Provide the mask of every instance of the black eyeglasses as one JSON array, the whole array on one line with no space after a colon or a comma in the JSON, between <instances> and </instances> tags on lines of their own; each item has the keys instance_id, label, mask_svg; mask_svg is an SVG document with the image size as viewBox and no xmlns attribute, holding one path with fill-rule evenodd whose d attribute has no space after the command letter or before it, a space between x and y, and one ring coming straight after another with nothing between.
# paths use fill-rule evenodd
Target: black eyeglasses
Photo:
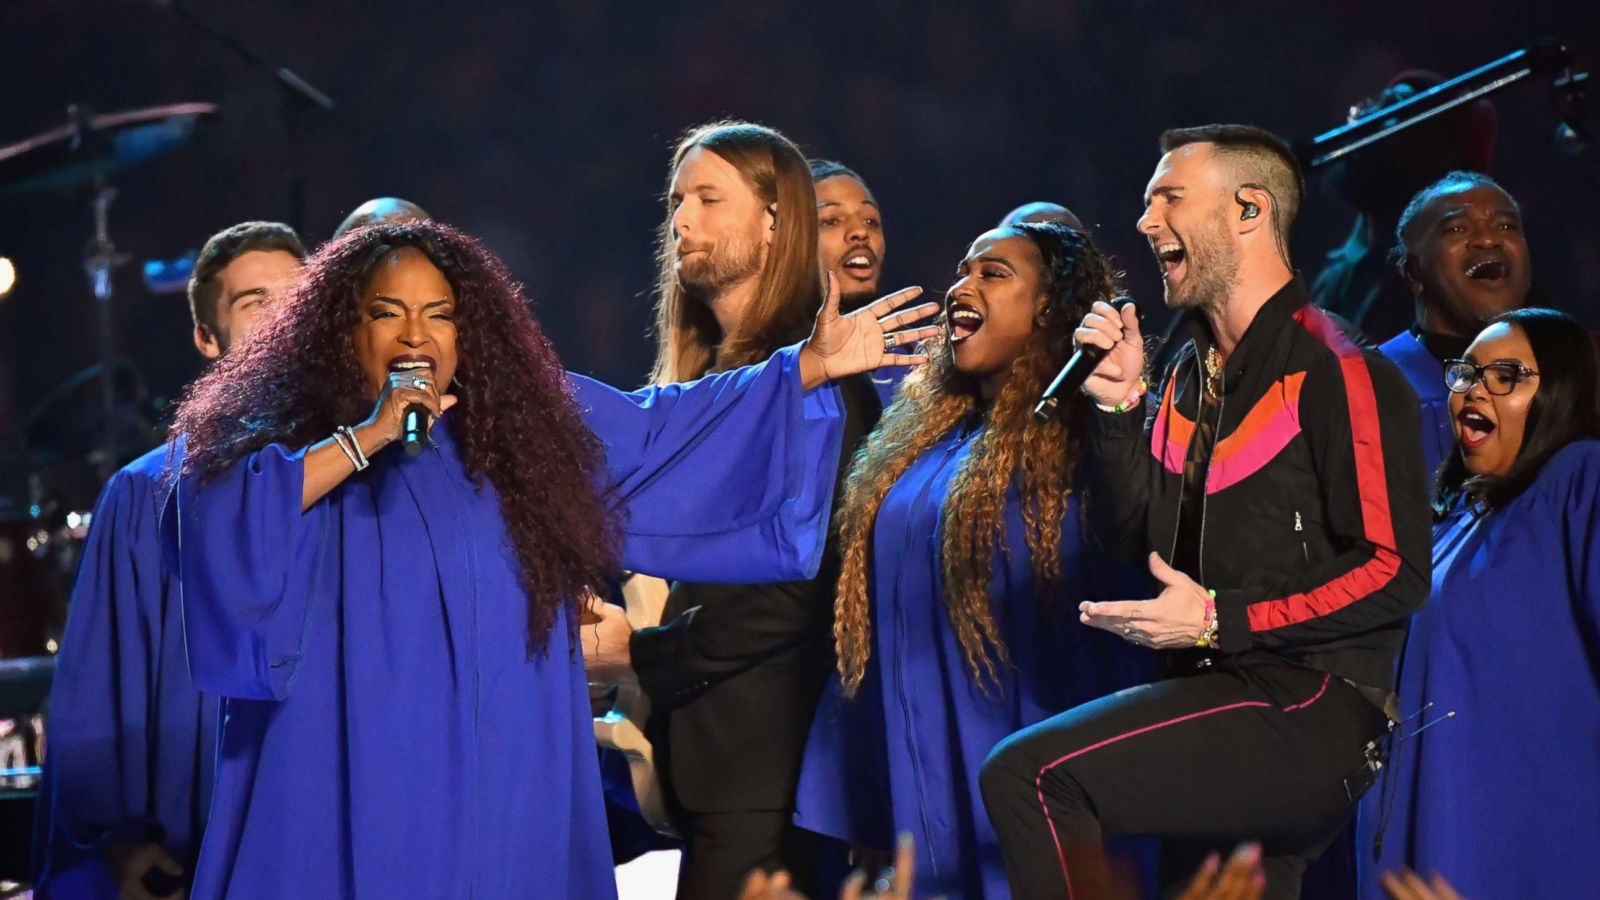
<instances>
[{"instance_id":1,"label":"black eyeglasses","mask_svg":"<svg viewBox=\"0 0 1600 900\"><path fill-rule=\"evenodd\" d=\"M1482 382L1485 388L1491 395L1502 396L1508 395L1524 379L1538 376L1539 372L1519 364L1502 362L1480 365L1461 359L1454 359L1445 364L1444 380L1448 390L1454 393L1467 393L1475 382Z\"/></svg>"}]
</instances>

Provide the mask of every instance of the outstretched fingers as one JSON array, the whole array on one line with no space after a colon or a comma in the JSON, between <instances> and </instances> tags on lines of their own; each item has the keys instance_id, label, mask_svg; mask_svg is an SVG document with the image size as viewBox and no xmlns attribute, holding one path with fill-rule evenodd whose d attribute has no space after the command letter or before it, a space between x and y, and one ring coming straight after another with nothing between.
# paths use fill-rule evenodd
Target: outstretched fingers
<instances>
[{"instance_id":1,"label":"outstretched fingers","mask_svg":"<svg viewBox=\"0 0 1600 900\"><path fill-rule=\"evenodd\" d=\"M928 319L938 314L941 310L940 304L929 302L879 318L878 321L881 328L886 332Z\"/></svg>"},{"instance_id":2,"label":"outstretched fingers","mask_svg":"<svg viewBox=\"0 0 1600 900\"><path fill-rule=\"evenodd\" d=\"M914 286L901 289L879 298L866 306L863 311L875 318L881 318L897 310L921 295L923 291L921 287ZM937 307L938 304L928 304ZM834 305L837 306L837 300Z\"/></svg>"}]
</instances>

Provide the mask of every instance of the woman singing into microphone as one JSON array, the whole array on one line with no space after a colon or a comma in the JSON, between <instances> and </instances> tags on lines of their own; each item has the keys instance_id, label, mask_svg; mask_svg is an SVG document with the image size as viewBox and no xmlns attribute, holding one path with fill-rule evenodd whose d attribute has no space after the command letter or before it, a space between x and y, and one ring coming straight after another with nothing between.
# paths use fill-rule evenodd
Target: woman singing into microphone
<instances>
[{"instance_id":1,"label":"woman singing into microphone","mask_svg":"<svg viewBox=\"0 0 1600 900\"><path fill-rule=\"evenodd\" d=\"M1071 331L1093 302L1115 296L1115 272L1088 236L1064 225L1030 223L995 229L974 240L945 298L944 331L928 344L929 365L906 380L851 467L838 516L842 570L836 604L835 632L840 675L819 707L803 763L796 820L803 827L870 847L887 848L894 831L910 831L916 839L916 893L974 898L1009 896L996 838L979 797L978 768L994 745L1012 732L1149 676L1149 654L1079 625L1074 610L1083 599L1120 596L1143 584L1136 574L1106 563L1081 530L1073 475L1084 421L1080 397L1067 397L1060 418L1039 423L1031 412L1047 382L1072 353Z\"/></svg>"},{"instance_id":2,"label":"woman singing into microphone","mask_svg":"<svg viewBox=\"0 0 1600 900\"><path fill-rule=\"evenodd\" d=\"M576 599L599 587L619 563L681 577L745 580L807 578L819 561L838 445L837 399L823 379L861 371L883 360L902 294L844 318L828 303L809 342L755 367L629 395L565 374L507 270L475 241L443 225L417 223L363 228L325 247L309 262L303 282L265 333L211 370L184 401L174 427L183 440L181 476L163 520L167 549L179 564L188 651L196 686L226 704L212 814L196 872L195 897L607 897L614 891L578 634ZM427 449L413 459L392 448L414 403L435 419Z\"/></svg>"}]
</instances>

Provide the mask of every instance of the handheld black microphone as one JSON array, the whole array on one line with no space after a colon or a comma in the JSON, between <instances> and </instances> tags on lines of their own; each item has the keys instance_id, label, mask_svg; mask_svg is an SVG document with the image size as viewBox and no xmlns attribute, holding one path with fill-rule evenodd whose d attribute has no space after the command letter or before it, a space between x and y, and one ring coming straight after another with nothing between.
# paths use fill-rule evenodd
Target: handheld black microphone
<instances>
[{"instance_id":1,"label":"handheld black microphone","mask_svg":"<svg viewBox=\"0 0 1600 900\"><path fill-rule=\"evenodd\" d=\"M403 418L403 434L402 439L404 450L408 457L417 457L423 450L423 439L426 434L429 413L427 408L420 404L412 404L406 408Z\"/></svg>"},{"instance_id":2,"label":"handheld black microphone","mask_svg":"<svg viewBox=\"0 0 1600 900\"><path fill-rule=\"evenodd\" d=\"M1046 423L1058 414L1061 399L1079 390L1108 351L1100 347L1084 345L1079 347L1044 392L1034 409L1035 420ZM1111 305L1120 313L1123 308L1133 302L1132 297L1120 296L1111 301Z\"/></svg>"}]
</instances>

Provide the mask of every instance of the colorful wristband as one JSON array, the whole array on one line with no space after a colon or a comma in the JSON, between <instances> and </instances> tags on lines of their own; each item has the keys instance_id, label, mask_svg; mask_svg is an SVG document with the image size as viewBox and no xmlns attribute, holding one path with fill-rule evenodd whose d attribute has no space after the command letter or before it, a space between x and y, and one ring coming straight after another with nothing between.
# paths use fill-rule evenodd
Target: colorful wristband
<instances>
[{"instance_id":1,"label":"colorful wristband","mask_svg":"<svg viewBox=\"0 0 1600 900\"><path fill-rule=\"evenodd\" d=\"M1141 377L1137 385L1125 400L1112 408L1113 412L1120 414L1129 411L1144 397L1148 390L1148 386L1145 378Z\"/></svg>"},{"instance_id":2,"label":"colorful wristband","mask_svg":"<svg viewBox=\"0 0 1600 900\"><path fill-rule=\"evenodd\" d=\"M1195 641L1195 646L1199 648L1218 648L1218 622L1216 611L1215 598L1216 594L1215 590L1208 590L1204 618L1204 628Z\"/></svg>"}]
</instances>

